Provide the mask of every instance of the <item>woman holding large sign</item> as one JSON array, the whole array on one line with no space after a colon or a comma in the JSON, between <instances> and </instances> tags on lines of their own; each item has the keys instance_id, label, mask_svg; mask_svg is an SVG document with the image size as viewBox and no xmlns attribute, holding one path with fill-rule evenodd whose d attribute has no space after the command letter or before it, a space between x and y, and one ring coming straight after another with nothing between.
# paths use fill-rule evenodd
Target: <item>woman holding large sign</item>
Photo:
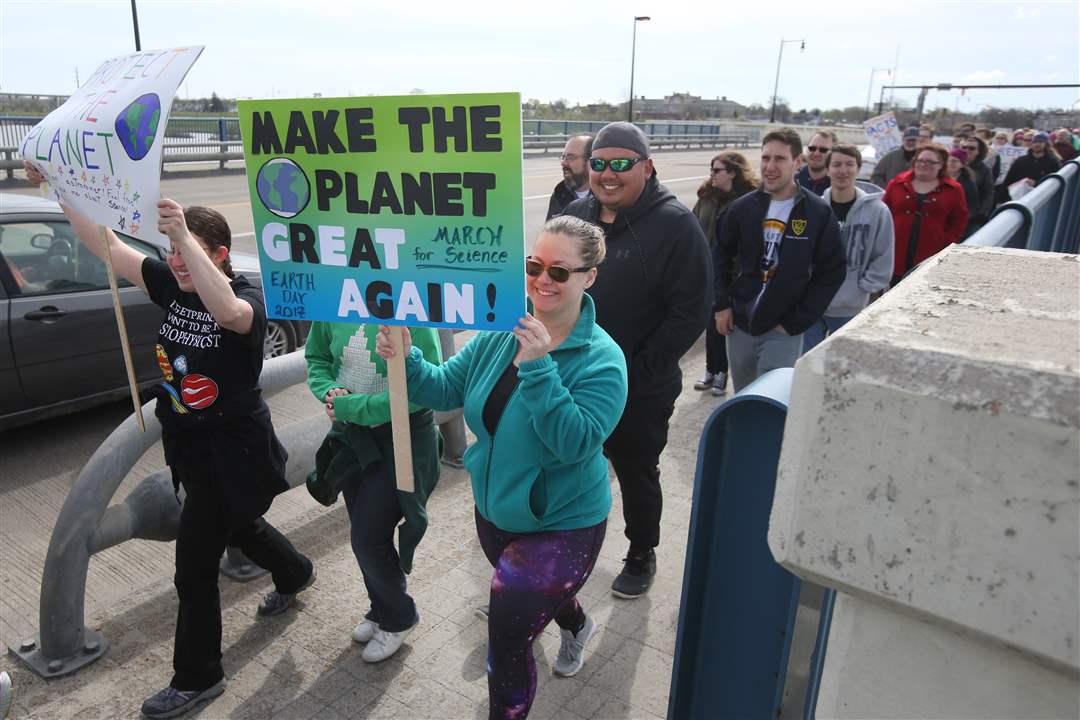
<instances>
[{"instance_id":1,"label":"woman holding large sign","mask_svg":"<svg viewBox=\"0 0 1080 720\"><path fill-rule=\"evenodd\" d=\"M564 215L545 224L526 263L526 287L535 314L527 314L512 333L481 332L441 368L425 361L418 348L412 348L405 361L410 400L439 410L464 406L465 419L478 439L464 454L474 493L476 526L483 549L494 568L490 594L488 666L490 718L524 718L531 706L537 684L531 644L553 618L561 629L562 641L553 672L564 677L574 676L582 667L584 647L597 628L575 597L593 569L603 541L611 499L607 462L602 453L603 443L621 417L627 394L626 362L619 347L595 321L594 304L585 291L594 281L605 251L602 230L584 221ZM378 337L377 352L386 359L394 356L390 332L403 332L405 348L412 344L408 331L383 327Z\"/></svg>"},{"instance_id":2,"label":"woman holding large sign","mask_svg":"<svg viewBox=\"0 0 1080 720\"><path fill-rule=\"evenodd\" d=\"M234 276L229 264L230 230L224 218L214 210L197 207L184 208L170 199L158 202L158 228L172 242L167 262L146 257L68 206L63 209L80 240L98 257L105 257L104 232L117 274L143 289L166 313L155 350L164 381L158 386L156 414L161 423L163 447L177 493L182 483L185 493L177 538L175 583L179 602L173 661L175 673L168 686L143 702L142 713L149 718L175 717L224 692L225 678L221 662L221 607L217 581L220 557L228 545L235 546L272 575L275 587L258 605L258 616L280 614L291 605L297 593L315 582L314 564L262 518L275 496L289 487L284 474L287 454L275 435L258 383L263 361L263 341L267 322L262 292L241 276ZM27 178L36 186L44 180L36 168L26 163Z\"/></svg>"}]
</instances>

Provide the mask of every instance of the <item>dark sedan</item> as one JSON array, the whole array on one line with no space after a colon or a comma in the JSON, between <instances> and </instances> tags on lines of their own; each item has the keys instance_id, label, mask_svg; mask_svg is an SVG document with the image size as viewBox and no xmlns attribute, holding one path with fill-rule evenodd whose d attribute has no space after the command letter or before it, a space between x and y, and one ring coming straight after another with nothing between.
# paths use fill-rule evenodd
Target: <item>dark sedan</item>
<instances>
[{"instance_id":1,"label":"dark sedan","mask_svg":"<svg viewBox=\"0 0 1080 720\"><path fill-rule=\"evenodd\" d=\"M126 396L128 388L105 265L79 242L57 203L35 197L0 192L0 430ZM137 377L143 386L161 379L153 348L163 314L142 291L121 279L119 285ZM267 358L296 350L305 341L310 323L270 320L265 345ZM261 287L258 257L233 252L233 269ZM124 242L150 257L165 259L161 249L131 237L121 236Z\"/></svg>"}]
</instances>

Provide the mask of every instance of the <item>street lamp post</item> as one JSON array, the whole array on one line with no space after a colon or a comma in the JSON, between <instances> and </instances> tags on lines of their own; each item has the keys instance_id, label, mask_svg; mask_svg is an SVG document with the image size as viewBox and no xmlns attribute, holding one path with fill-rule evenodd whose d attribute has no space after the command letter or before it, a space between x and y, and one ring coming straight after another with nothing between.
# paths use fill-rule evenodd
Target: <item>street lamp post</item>
<instances>
[{"instance_id":1,"label":"street lamp post","mask_svg":"<svg viewBox=\"0 0 1080 720\"><path fill-rule=\"evenodd\" d=\"M778 84L783 48L786 43L800 43L800 51L805 51L805 39L791 40L781 39L777 65L776 78L774 85L774 91L772 101L772 107L770 115L770 123L775 122L775 116L777 100Z\"/></svg>"},{"instance_id":2,"label":"street lamp post","mask_svg":"<svg viewBox=\"0 0 1080 720\"><path fill-rule=\"evenodd\" d=\"M628 121L633 123L634 77L634 69L636 50L636 26L639 21L650 21L650 16L635 16L633 26L632 54L630 86L630 93L628 109Z\"/></svg>"},{"instance_id":3,"label":"street lamp post","mask_svg":"<svg viewBox=\"0 0 1080 720\"><path fill-rule=\"evenodd\" d=\"M872 87L875 74L881 72L886 72L891 76L891 68L872 68L870 76L870 81L868 89L868 93L864 115L864 121L868 119L870 110Z\"/></svg>"},{"instance_id":4,"label":"street lamp post","mask_svg":"<svg viewBox=\"0 0 1080 720\"><path fill-rule=\"evenodd\" d=\"M133 24L134 29L135 47L136 51L141 51L141 46L136 5L136 0L131 0L131 5Z\"/></svg>"}]
</instances>

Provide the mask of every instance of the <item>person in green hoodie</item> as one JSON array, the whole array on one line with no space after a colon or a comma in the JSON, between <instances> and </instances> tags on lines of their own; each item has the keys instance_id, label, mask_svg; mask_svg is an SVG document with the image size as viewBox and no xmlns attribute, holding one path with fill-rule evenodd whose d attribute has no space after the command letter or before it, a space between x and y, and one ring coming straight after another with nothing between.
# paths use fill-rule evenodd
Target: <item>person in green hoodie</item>
<instances>
[{"instance_id":1,"label":"person in green hoodie","mask_svg":"<svg viewBox=\"0 0 1080 720\"><path fill-rule=\"evenodd\" d=\"M368 663L380 662L395 654L420 619L414 600L406 591L406 574L411 570L414 551L427 526L426 500L439 478L439 435L430 409L409 404L415 492L397 491L395 471L386 362L374 352L378 326L320 322L313 322L305 348L309 388L324 405L333 426L316 455L316 468L307 482L313 496L325 504L333 504L339 492L344 495L351 526L351 542L370 601L370 609L351 634L354 642L367 644L361 658ZM440 347L435 329L418 327L413 333L418 351L431 363L441 363ZM404 517L399 533L400 555L394 544L394 530Z\"/></svg>"},{"instance_id":2,"label":"person in green hoodie","mask_svg":"<svg viewBox=\"0 0 1080 720\"><path fill-rule=\"evenodd\" d=\"M553 670L557 676L573 676L582 668L584 647L597 628L576 599L600 552L612 499L603 444L620 419L627 398L627 373L623 351L596 322L594 303L585 290L593 284L605 252L603 233L597 226L575 217L561 216L546 222L526 263L526 286L532 307L513 332L480 332L441 368L425 360L419 348L412 348L405 361L410 400L438 409L464 408L465 420L477 438L463 456L472 481L476 525L481 545L494 570L490 591L488 664L489 718L525 718L535 696L536 676L531 644L553 618L561 630L562 642ZM394 356L388 328L381 329L376 349L384 359ZM404 348L412 342L406 330Z\"/></svg>"}]
</instances>

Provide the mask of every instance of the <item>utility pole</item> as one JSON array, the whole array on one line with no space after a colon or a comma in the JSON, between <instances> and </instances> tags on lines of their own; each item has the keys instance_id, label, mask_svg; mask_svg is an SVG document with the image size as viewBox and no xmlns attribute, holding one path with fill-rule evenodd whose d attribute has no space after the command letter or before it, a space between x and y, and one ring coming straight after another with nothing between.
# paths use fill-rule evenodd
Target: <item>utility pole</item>
<instances>
[{"instance_id":1,"label":"utility pole","mask_svg":"<svg viewBox=\"0 0 1080 720\"><path fill-rule=\"evenodd\" d=\"M780 44L775 81L774 86L774 91L772 99L772 106L770 116L770 123L775 122L775 117L777 101L778 85L783 49L785 44L799 42L801 52L805 50L805 39L793 40L788 40L782 39Z\"/></svg>"}]
</instances>

